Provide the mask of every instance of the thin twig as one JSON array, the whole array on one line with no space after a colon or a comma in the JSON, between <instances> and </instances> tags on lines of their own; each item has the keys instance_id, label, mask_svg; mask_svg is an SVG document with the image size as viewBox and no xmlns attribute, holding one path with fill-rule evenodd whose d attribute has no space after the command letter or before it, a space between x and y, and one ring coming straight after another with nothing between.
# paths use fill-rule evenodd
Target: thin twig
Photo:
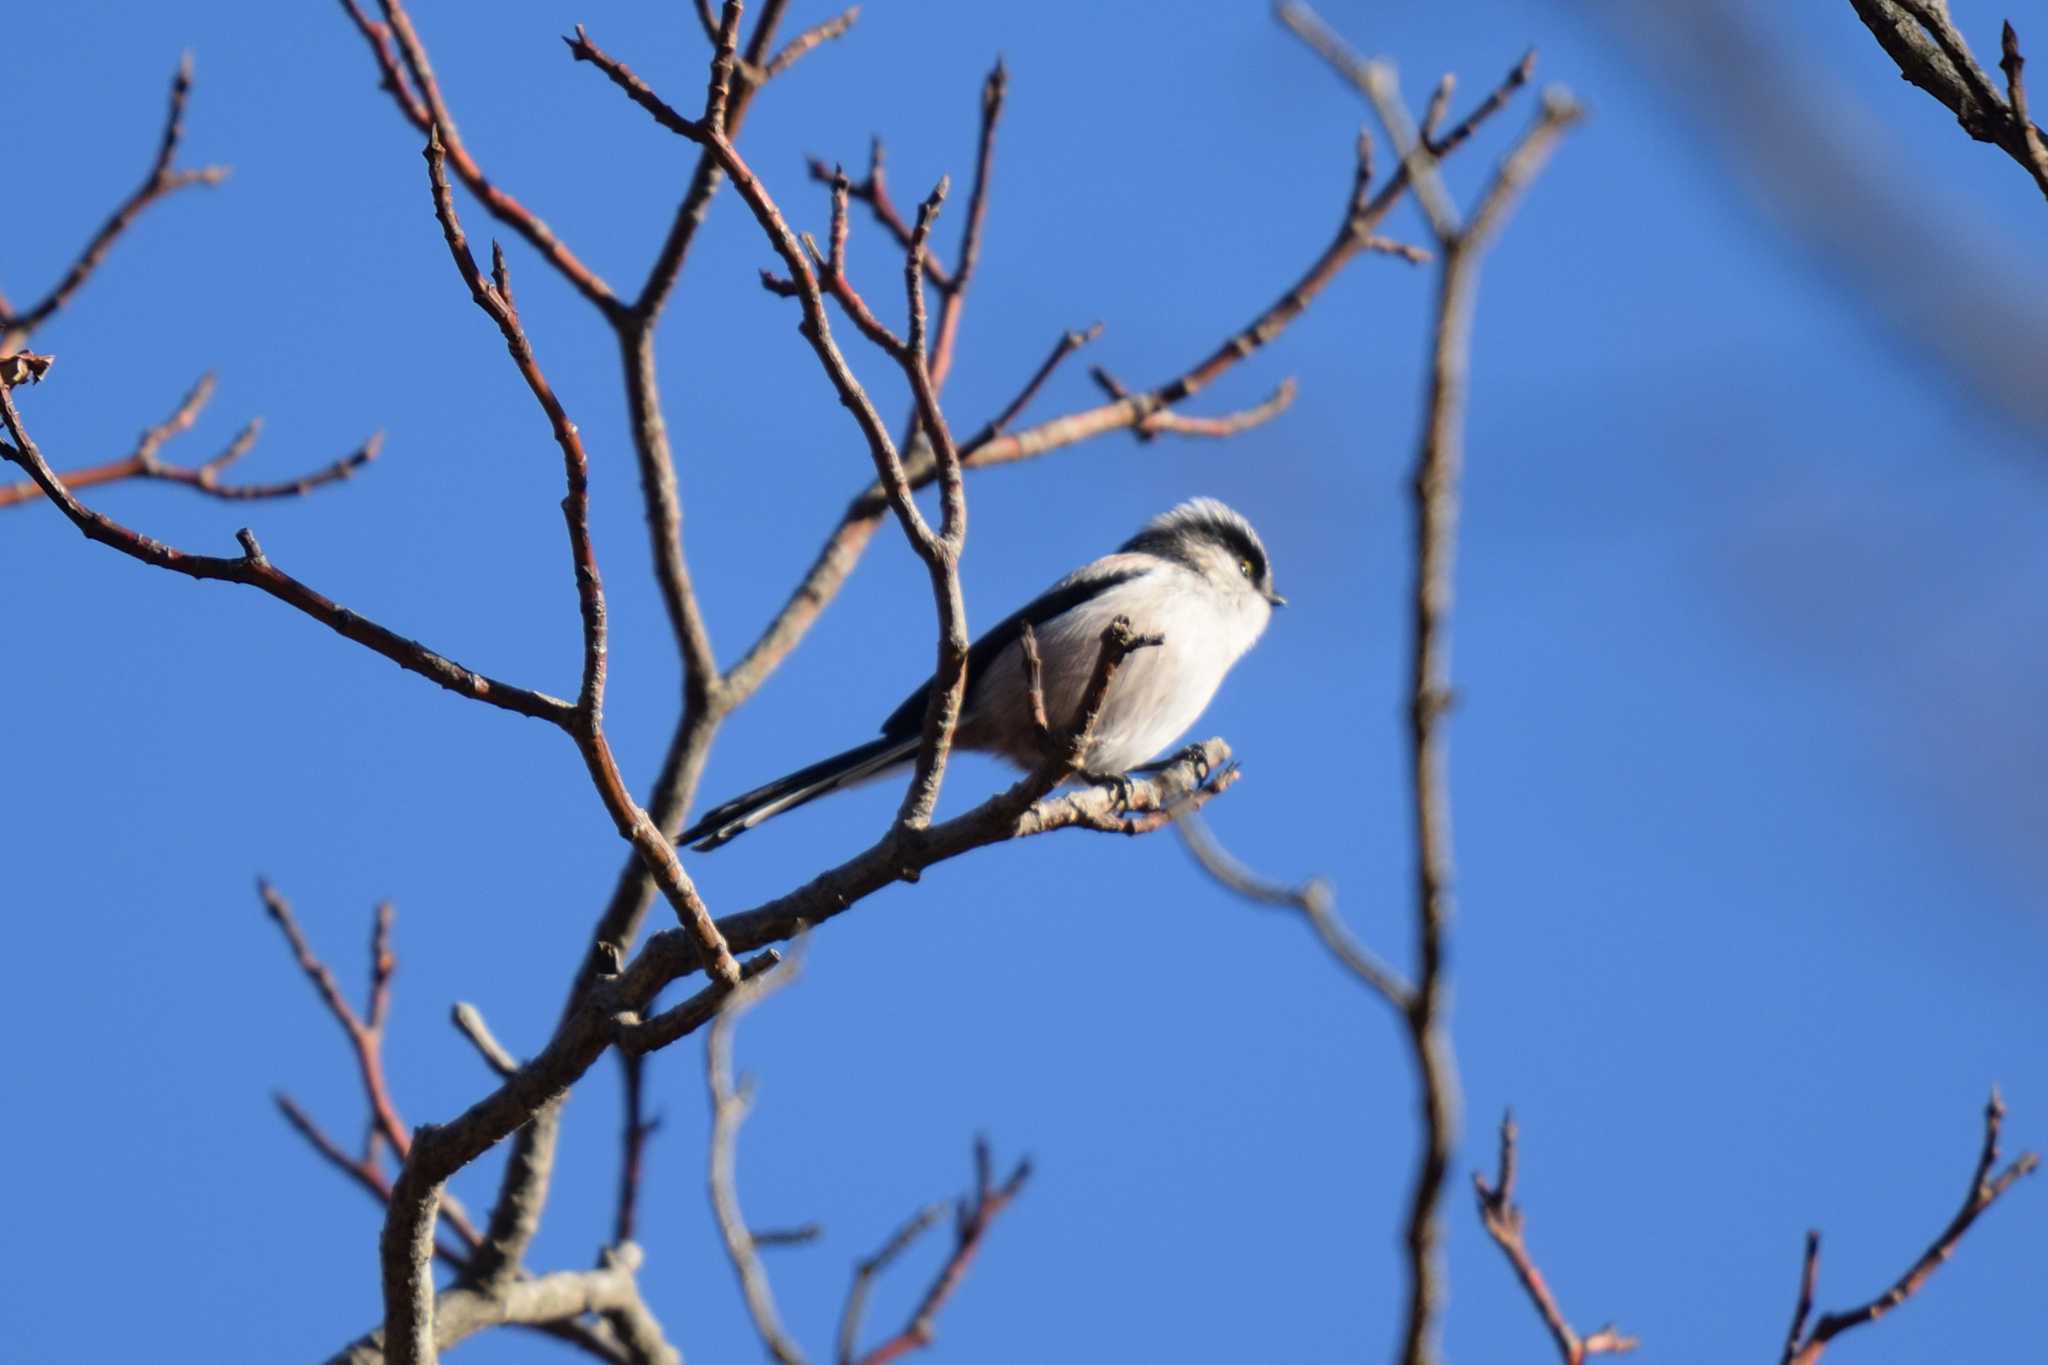
<instances>
[{"instance_id":1,"label":"thin twig","mask_svg":"<svg viewBox=\"0 0 2048 1365\"><path fill-rule=\"evenodd\" d=\"M574 288L607 315L625 307L609 285L560 240L540 217L488 178L457 131L423 44L401 0L378 0L385 20L381 23L369 18L354 0L340 1L365 38L384 75L384 82L405 118L423 135L437 126L451 169L491 215L523 238Z\"/></svg>"},{"instance_id":2,"label":"thin twig","mask_svg":"<svg viewBox=\"0 0 2048 1365\"><path fill-rule=\"evenodd\" d=\"M796 979L797 963L793 961L785 967L744 984L725 999L710 1027L706 1044L706 1079L712 1107L708 1184L714 1214L758 1335L771 1356L782 1365L803 1365L805 1358L783 1326L757 1245L741 1211L736 1182L737 1132L751 1107L753 1086L746 1077L735 1081L732 1063L732 1036L739 1017Z\"/></svg>"},{"instance_id":3,"label":"thin twig","mask_svg":"<svg viewBox=\"0 0 2048 1365\"><path fill-rule=\"evenodd\" d=\"M1437 1358L1436 1334L1445 1296L1441 1202L1460 1123L1456 1062L1448 1030L1445 964L1452 909L1451 817L1443 720L1450 706L1449 644L1471 318L1480 258L1519 192L1578 113L1565 95L1549 96L1536 123L1509 154L1468 220L1462 220L1437 170L1437 161L1529 79L1530 58L1526 57L1468 118L1432 142L1446 109L1433 107L1419 129L1401 99L1392 66L1357 55L1307 4L1289 0L1276 7L1277 17L1374 105L1401 165L1393 182L1411 184L1441 251L1424 424L1413 483L1415 559L1408 729L1412 802L1414 807L1416 978L1403 1001L1403 1019L1418 1071L1418 1107L1423 1136L1409 1197L1404 1236L1408 1289L1398 1358L1406 1365L1426 1365ZM1360 141L1360 176L1368 174L1369 143ZM1441 86L1433 105L1448 106L1448 90Z\"/></svg>"},{"instance_id":4,"label":"thin twig","mask_svg":"<svg viewBox=\"0 0 2048 1365\"><path fill-rule=\"evenodd\" d=\"M0 302L0 357L19 351L42 324L67 304L101 264L115 243L149 206L175 192L192 185L217 186L228 177L227 167L209 166L189 172L172 169L183 135L184 114L192 83L192 58L188 52L180 61L172 82L167 115L156 156L143 182L106 219L59 281L37 302L19 313L10 312L4 302Z\"/></svg>"},{"instance_id":5,"label":"thin twig","mask_svg":"<svg viewBox=\"0 0 2048 1365\"><path fill-rule=\"evenodd\" d=\"M951 1205L943 1201L929 1204L901 1225L874 1254L857 1262L853 1280L841 1312L836 1359L839 1365L855 1365L859 1334L865 1314L867 1301L875 1279L920 1237L946 1215Z\"/></svg>"},{"instance_id":6,"label":"thin twig","mask_svg":"<svg viewBox=\"0 0 2048 1365\"><path fill-rule=\"evenodd\" d=\"M308 1143L318 1155L369 1193L381 1208L390 1198L390 1182L372 1156L351 1156L331 1137L288 1095L279 1092L273 1095L274 1102L288 1125ZM460 1270L466 1270L476 1243L470 1239L465 1250L442 1244L437 1246L435 1254L443 1263ZM473 1228L457 1227L457 1235L473 1239L475 1235Z\"/></svg>"},{"instance_id":7,"label":"thin twig","mask_svg":"<svg viewBox=\"0 0 2048 1365\"><path fill-rule=\"evenodd\" d=\"M1226 889L1255 903L1299 911L1335 959L1398 1012L1408 1010L1415 988L1355 937L1337 915L1334 890L1319 877L1294 888L1263 879L1226 850L1196 813L1180 813L1175 822L1185 846L1203 870Z\"/></svg>"},{"instance_id":8,"label":"thin twig","mask_svg":"<svg viewBox=\"0 0 2048 1365\"><path fill-rule=\"evenodd\" d=\"M1904 77L1947 107L1970 138L1997 145L2027 171L2043 194L2048 197L2048 149L2027 111L2017 39L2009 21L2002 27L2000 64L2006 78L2006 95L2001 95L1950 16L1945 0L1851 0L1854 9Z\"/></svg>"},{"instance_id":9,"label":"thin twig","mask_svg":"<svg viewBox=\"0 0 2048 1365\"><path fill-rule=\"evenodd\" d=\"M434 204L451 256L474 301L497 325L516 368L545 415L562 456L566 494L562 502L582 625L583 663L579 696L570 731L584 757L593 781L622 838L634 847L681 922L700 938L715 975L731 984L739 981L739 966L720 940L709 911L679 862L667 835L656 827L628 790L604 733L602 717L608 650L607 609L589 523L589 463L579 431L541 371L515 307L499 286L484 278L467 246L444 172L445 159L438 121L430 130L425 154ZM494 249L494 277L505 279L504 257Z\"/></svg>"},{"instance_id":10,"label":"thin twig","mask_svg":"<svg viewBox=\"0 0 2048 1365\"><path fill-rule=\"evenodd\" d=\"M1543 1320L1565 1365L1581 1365L1588 1357L1601 1354L1621 1354L1634 1350L1640 1343L1609 1324L1582 1339L1570 1325L1527 1248L1524 1233L1524 1214L1514 1202L1517 1133L1511 1112L1504 1116L1500 1129L1498 1174L1490 1185L1483 1172L1473 1172L1480 1220L1488 1233L1507 1258L1522 1287Z\"/></svg>"},{"instance_id":11,"label":"thin twig","mask_svg":"<svg viewBox=\"0 0 2048 1365\"><path fill-rule=\"evenodd\" d=\"M2048 145L2040 128L2032 120L2023 75L2025 60L2019 49L2017 35L2009 20L2002 25L2000 67L2006 79L2008 99L2012 121L2017 126L2024 154L2023 163L2044 193L2048 195Z\"/></svg>"},{"instance_id":12,"label":"thin twig","mask_svg":"<svg viewBox=\"0 0 2048 1365\"><path fill-rule=\"evenodd\" d=\"M644 1117L647 1056L644 1052L622 1050L620 1056L623 1078L624 1111L622 1121L619 1190L615 1205L613 1242L631 1241L635 1235L645 1156L648 1143L660 1126L660 1119Z\"/></svg>"},{"instance_id":13,"label":"thin twig","mask_svg":"<svg viewBox=\"0 0 2048 1365\"><path fill-rule=\"evenodd\" d=\"M159 457L163 445L190 430L214 392L215 377L208 373L197 382L168 417L144 430L131 454L111 461L66 471L56 477L72 491L129 479L147 479L180 484L211 497L233 501L260 500L302 496L324 486L347 479L379 454L383 434L377 433L351 453L323 467L292 479L260 484L232 484L221 482L221 473L251 450L261 429L260 421L250 421L221 453L195 467L169 465ZM46 496L42 487L31 478L0 486L0 510Z\"/></svg>"},{"instance_id":14,"label":"thin twig","mask_svg":"<svg viewBox=\"0 0 2048 1365\"><path fill-rule=\"evenodd\" d=\"M959 1286L994 1220L1016 1199L1032 1172L1029 1158L1021 1160L1000 1184L994 1182L991 1151L986 1139L977 1139L974 1150L976 1183L968 1195L954 1205L954 1246L902 1329L858 1358L858 1365L883 1365L931 1345L937 1316ZM841 1320L840 1353L842 1362L853 1358L869 1281L929 1225L925 1214L906 1224L876 1256L860 1265Z\"/></svg>"},{"instance_id":15,"label":"thin twig","mask_svg":"<svg viewBox=\"0 0 2048 1365\"><path fill-rule=\"evenodd\" d=\"M519 1061L500 1044L475 1006L465 1002L459 1002L452 1008L451 1018L457 1029L469 1040L492 1071L502 1079L518 1071Z\"/></svg>"},{"instance_id":16,"label":"thin twig","mask_svg":"<svg viewBox=\"0 0 2048 1365\"><path fill-rule=\"evenodd\" d=\"M365 1022L348 1002L332 973L312 951L287 900L268 881L258 880L258 892L267 913L283 935L300 969L307 975L329 1012L342 1027L357 1061L359 1073L378 1131L401 1161L410 1145L410 1131L398 1115L383 1075L381 1049L383 1038L382 1020L387 1007L390 971L377 974L372 989L369 1014L374 1022Z\"/></svg>"},{"instance_id":17,"label":"thin twig","mask_svg":"<svg viewBox=\"0 0 2048 1365\"><path fill-rule=\"evenodd\" d=\"M388 1147L398 1161L403 1162L412 1142L412 1132L399 1115L384 1075L382 1049L395 957L391 944L393 909L388 902L379 905L373 917L370 988L364 1013L359 1014L346 998L331 970L312 950L287 899L266 881L258 880L258 891L268 916L278 926L296 962L348 1038L371 1115L374 1140L361 1158L349 1158L283 1095L277 1099L289 1122L324 1156L342 1166L381 1199L388 1199L389 1188L376 1162L376 1140ZM460 1206L447 1199L443 1206L451 1227L473 1252L482 1238Z\"/></svg>"},{"instance_id":18,"label":"thin twig","mask_svg":"<svg viewBox=\"0 0 2048 1365\"><path fill-rule=\"evenodd\" d=\"M575 715L570 703L475 672L332 601L275 566L247 528L237 534L245 553L234 558L189 554L134 531L80 503L51 468L23 424L5 375L0 373L0 424L14 444L0 441L0 456L22 467L42 491L86 537L147 564L198 579L232 582L257 588L406 669L464 697L567 728Z\"/></svg>"},{"instance_id":19,"label":"thin twig","mask_svg":"<svg viewBox=\"0 0 2048 1365\"><path fill-rule=\"evenodd\" d=\"M1818 1266L1819 1232L1809 1232L1803 1264L1799 1303L1782 1359L1784 1365L1815 1365L1833 1339L1849 1330L1878 1320L1920 1291L1937 1268L1947 1261L1980 1215L1988 1209L2018 1181L2039 1169L2039 1156L2025 1151L1999 1171L1999 1136L2006 1109L1995 1087L1985 1105L1983 1141L1963 1199L1955 1215L1911 1266L1884 1292L1855 1308L1821 1315L1802 1340L1799 1335L1812 1308Z\"/></svg>"}]
</instances>

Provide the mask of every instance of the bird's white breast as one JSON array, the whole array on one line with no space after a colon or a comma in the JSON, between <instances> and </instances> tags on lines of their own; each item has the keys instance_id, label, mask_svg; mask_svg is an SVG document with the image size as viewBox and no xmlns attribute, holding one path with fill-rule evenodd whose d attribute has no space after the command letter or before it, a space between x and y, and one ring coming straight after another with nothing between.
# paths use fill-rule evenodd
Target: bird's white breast
<instances>
[{"instance_id":1,"label":"bird's white breast","mask_svg":"<svg viewBox=\"0 0 2048 1365\"><path fill-rule=\"evenodd\" d=\"M1087 761L1088 771L1104 775L1124 772L1165 750L1197 721L1233 665L1256 642L1270 618L1270 606L1254 591L1222 591L1194 571L1167 561L1110 588L1038 628L1048 714L1055 727L1069 724L1097 660L1103 632L1118 615L1127 616L1136 632L1163 636L1163 644L1134 653L1123 662L1107 695ZM1029 714L1028 688L1018 648L1011 647L996 662L976 704L1020 716Z\"/></svg>"}]
</instances>

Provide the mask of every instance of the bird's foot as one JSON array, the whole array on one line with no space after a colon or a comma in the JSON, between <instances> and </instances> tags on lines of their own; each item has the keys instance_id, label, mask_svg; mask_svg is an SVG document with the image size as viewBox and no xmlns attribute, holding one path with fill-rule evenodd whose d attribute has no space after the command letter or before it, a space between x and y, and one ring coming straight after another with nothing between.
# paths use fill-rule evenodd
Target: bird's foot
<instances>
[{"instance_id":1,"label":"bird's foot","mask_svg":"<svg viewBox=\"0 0 2048 1365\"><path fill-rule=\"evenodd\" d=\"M1196 767L1199 781L1206 782L1212 772L1205 745L1199 742L1191 743L1171 757L1133 768L1132 773L1150 776L1159 774L1183 763L1191 763Z\"/></svg>"},{"instance_id":2,"label":"bird's foot","mask_svg":"<svg viewBox=\"0 0 2048 1365\"><path fill-rule=\"evenodd\" d=\"M1106 774L1091 774L1086 775L1088 781L1095 785L1109 788L1114 792L1119 813L1127 813L1131 808L1135 798L1135 783L1132 775L1126 773Z\"/></svg>"}]
</instances>

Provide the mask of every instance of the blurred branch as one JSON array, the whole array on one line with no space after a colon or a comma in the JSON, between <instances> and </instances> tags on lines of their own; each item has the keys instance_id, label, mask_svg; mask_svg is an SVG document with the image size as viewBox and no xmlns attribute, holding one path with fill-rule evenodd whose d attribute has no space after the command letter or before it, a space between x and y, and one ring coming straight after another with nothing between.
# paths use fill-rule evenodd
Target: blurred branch
<instances>
[{"instance_id":1,"label":"blurred branch","mask_svg":"<svg viewBox=\"0 0 2048 1365\"><path fill-rule=\"evenodd\" d=\"M731 993L721 1004L707 1036L705 1068L713 1118L708 1157L708 1187L715 1218L757 1333L771 1356L782 1365L804 1365L805 1358L783 1327L769 1280L758 1254L757 1242L742 1214L737 1188L736 1163L738 1129L752 1107L753 1086L750 1078L734 1079L731 1038L739 1017L796 979L798 964L792 960L782 970L763 974Z\"/></svg>"},{"instance_id":2,"label":"blurred branch","mask_svg":"<svg viewBox=\"0 0 2048 1365\"><path fill-rule=\"evenodd\" d=\"M96 465L70 470L56 477L72 491L129 479L149 479L184 485L206 495L232 502L302 496L322 487L348 478L379 454L383 435L375 434L353 452L332 463L297 478L262 484L233 484L221 482L220 474L252 449L261 428L260 420L250 421L221 453L195 467L168 465L159 456L164 444L191 429L215 389L215 377L209 373L200 379L165 420L144 430L130 455ZM44 496L44 489L32 479L0 486L0 510Z\"/></svg>"},{"instance_id":3,"label":"blurred branch","mask_svg":"<svg viewBox=\"0 0 2048 1365\"><path fill-rule=\"evenodd\" d=\"M1817 1279L1820 1233L1812 1230L1807 1236L1800 1295L1782 1357L1783 1365L1815 1365L1832 1339L1853 1328L1878 1320L1922 1289L1935 1270L1949 1258L1978 1217L2020 1179L2037 1171L2040 1159L2034 1152L2024 1152L2000 1172L1998 1143L2005 1109L1998 1091L1994 1087L1984 1110L1984 1135L1978 1159L1959 1210L1916 1261L1892 1286L1875 1298L1852 1309L1822 1315L1808 1332L1806 1325L1813 1306Z\"/></svg>"},{"instance_id":4,"label":"blurred branch","mask_svg":"<svg viewBox=\"0 0 2048 1365\"><path fill-rule=\"evenodd\" d=\"M1731 181L1750 190L1754 206L1793 244L1816 279L1834 283L1861 307L1875 309L1884 333L1968 396L2021 430L2037 447L2048 434L2048 385L2042 385L2034 357L2048 352L2048 322L2037 252L1989 249L1982 216L1939 177L1902 174L1884 131L1857 121L1848 93L1832 85L1805 52L1765 27L1767 10L1717 0L1671 5L1604 0L1586 10L1621 39L1649 88L1674 103L1715 138ZM1907 268L1911 261L1937 262L1936 269Z\"/></svg>"},{"instance_id":5,"label":"blurred branch","mask_svg":"<svg viewBox=\"0 0 2048 1365\"><path fill-rule=\"evenodd\" d=\"M993 1221L1016 1199L1032 1172L1029 1159L1021 1159L1000 1185L994 1181L991 1149L986 1139L977 1139L974 1149L975 1187L954 1205L954 1245L902 1329L863 1355L856 1355L859 1332L871 1281L944 1213L944 1205L932 1205L903 1225L875 1255L859 1263L841 1318L838 1365L884 1365L932 1344L937 1316L958 1287Z\"/></svg>"},{"instance_id":6,"label":"blurred branch","mask_svg":"<svg viewBox=\"0 0 2048 1365\"><path fill-rule=\"evenodd\" d=\"M1640 1343L1634 1338L1623 1335L1611 1323L1582 1339L1570 1325L1525 1245L1523 1211L1514 1201L1517 1130L1510 1112L1500 1125L1498 1174L1490 1185L1482 1172L1473 1173L1480 1219L1487 1232L1507 1258L1514 1273L1551 1334L1564 1365L1581 1365L1589 1357L1602 1354L1620 1354L1633 1351Z\"/></svg>"},{"instance_id":7,"label":"blurred branch","mask_svg":"<svg viewBox=\"0 0 2048 1365\"><path fill-rule=\"evenodd\" d=\"M1184 844L1206 874L1230 891L1253 903L1296 910L1303 915L1333 957L1399 1013L1410 1009L1415 988L1362 944L1337 916L1334 893L1327 882L1316 878L1298 887L1289 887L1263 879L1222 847L1201 817L1191 812L1178 815L1175 822Z\"/></svg>"},{"instance_id":8,"label":"blurred branch","mask_svg":"<svg viewBox=\"0 0 2048 1365\"><path fill-rule=\"evenodd\" d=\"M948 1210L947 1203L938 1202L926 1206L900 1226L876 1253L856 1263L854 1277L842 1310L836 1355L837 1365L856 1365L858 1337L874 1280L932 1226L945 1216Z\"/></svg>"},{"instance_id":9,"label":"blurred branch","mask_svg":"<svg viewBox=\"0 0 2048 1365\"><path fill-rule=\"evenodd\" d=\"M2017 36L2009 21L2002 26L2002 66L2008 91L2003 99L1952 21L1946 0L1849 0L1859 16L1898 67L1902 78L1932 95L1955 115L1959 125L1974 139L1999 146L2028 172L2044 195L2048 197L2048 147L2044 147L2041 131L2029 117Z\"/></svg>"},{"instance_id":10,"label":"blurred branch","mask_svg":"<svg viewBox=\"0 0 2048 1365\"><path fill-rule=\"evenodd\" d=\"M537 1326L601 1358L625 1365L682 1365L681 1354L653 1333L659 1331L640 1293L636 1274L644 1259L639 1247L630 1243L606 1249L598 1270L564 1271L523 1279L487 1292L458 1284L441 1294L427 1358L495 1325ZM381 1331L368 1334L330 1358L329 1365L380 1365L399 1358ZM624 1316L644 1333L636 1339L624 1339L613 1329L596 1330L585 1324L592 1313L610 1321Z\"/></svg>"},{"instance_id":11,"label":"blurred branch","mask_svg":"<svg viewBox=\"0 0 2048 1365\"><path fill-rule=\"evenodd\" d=\"M495 1038L481 1014L474 1006L464 1002L459 1002L451 1009L452 1021L477 1050L493 1072L502 1078L517 1071L519 1063Z\"/></svg>"},{"instance_id":12,"label":"blurred branch","mask_svg":"<svg viewBox=\"0 0 2048 1365\"><path fill-rule=\"evenodd\" d=\"M1422 1149L1412 1183L1405 1237L1409 1289L1399 1358L1407 1365L1422 1365L1437 1358L1435 1338L1445 1296L1440 1204L1459 1127L1456 1061L1449 1036L1444 968L1452 910L1451 818L1443 721L1450 707L1449 644L1471 324L1480 260L1523 189L1579 113L1562 91L1547 92L1535 123L1510 150L1469 216L1462 219L1438 173L1437 161L1529 78L1534 53L1521 62L1471 116L1433 142L1432 135L1445 116L1450 90L1441 84L1419 131L1406 109L1391 64L1357 55L1305 3L1278 5L1277 17L1373 104L1400 160L1398 179L1411 183L1441 251L1423 431L1413 480L1415 544L1409 720L1416 873L1416 981L1399 1002L1419 1074Z\"/></svg>"},{"instance_id":13,"label":"blurred branch","mask_svg":"<svg viewBox=\"0 0 2048 1365\"><path fill-rule=\"evenodd\" d=\"M193 62L189 52L181 58L172 83L167 116L155 158L143 182L107 218L64 275L39 301L15 313L0 299L0 358L22 349L37 329L67 304L100 265L116 242L148 207L176 191L194 185L219 185L229 176L227 168L215 165L185 172L172 169L183 135L184 114L192 83Z\"/></svg>"}]
</instances>

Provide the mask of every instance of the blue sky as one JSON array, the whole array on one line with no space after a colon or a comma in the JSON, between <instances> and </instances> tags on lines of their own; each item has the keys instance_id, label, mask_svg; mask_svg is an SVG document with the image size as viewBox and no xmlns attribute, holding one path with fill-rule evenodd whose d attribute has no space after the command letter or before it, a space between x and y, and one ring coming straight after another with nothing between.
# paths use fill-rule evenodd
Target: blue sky
<instances>
[{"instance_id":1,"label":"blue sky","mask_svg":"<svg viewBox=\"0 0 2048 1365\"><path fill-rule=\"evenodd\" d=\"M1767 191L1602 24L1569 6L1332 4L1325 16L1424 89L1446 67L1478 91L1531 44L1592 109L1487 261L1476 340L1452 734L1460 910L1452 969L1469 1127L1449 1205L1453 1357L1538 1359L1549 1346L1472 1214L1464 1183L1509 1103L1521 1119L1531 1244L1582 1329L1617 1318L1656 1360L1766 1358L1783 1338L1806 1228L1826 1230L1820 1299L1841 1307L1887 1284L1954 1210L1994 1080L2010 1101L2009 1146L2048 1144L2044 796L2044 451L1885 327L1851 274L1782 234ZM15 1110L0 1157L20 1174L1 1251L0 1335L11 1358L298 1359L326 1353L377 1316L376 1211L275 1119L275 1088L352 1140L363 1112L342 1044L260 914L253 877L275 878L345 982L362 979L371 904L399 906L392 1079L409 1120L449 1117L487 1084L445 1011L471 999L515 1052L537 1049L622 853L571 747L543 727L452 699L258 595L154 572L84 542L45 506L0 513L0 633L17 687L0 809L12 949L0 961ZM1386 1352L1397 1316L1396 1231L1412 1156L1411 1073L1392 1023L1289 921L1214 890L1172 841L1062 836L964 858L820 931L804 981L743 1025L738 1053L762 1088L740 1155L747 1212L762 1227L821 1221L824 1240L771 1257L785 1317L819 1357L856 1259L920 1204L963 1187L975 1132L1038 1168L943 1320L936 1359L1351 1359ZM264 415L251 478L320 465L382 428L385 457L314 500L235 508L149 485L96 490L90 503L178 545L223 554L246 523L280 564L348 605L489 671L568 695L578 658L555 453L487 324L448 270L417 152L337 6L70 4L9 13L10 196L0 227L0 288L32 298L144 168L178 52L198 56L186 161L232 163L232 181L161 206L37 343L61 362L23 408L59 468L117 456L208 368L221 389L177 458L197 458ZM1254 4L881 5L761 98L744 134L750 157L804 225L825 222L803 155L859 161L880 130L902 195L970 164L979 81L999 51L1013 75L987 242L948 411L978 426L1066 328L1105 321L1093 358L1136 384L1171 375L1269 302L1334 229L1362 108ZM1386 259L1357 264L1300 324L1195 406L1239 407L1293 374L1302 397L1275 423L1233 443L1103 441L971 481L969 618L983 624L1186 495L1223 496L1259 524L1292 602L1198 727L1230 739L1248 775L1211 813L1219 836L1273 877L1329 876L1361 935L1406 957L1410 832L1401 783L1407 500L1429 275ZM782 303L754 283L769 252L735 201L720 200L660 335L693 557L719 656L730 661L789 590L868 464ZM690 161L557 42L577 21L684 105L701 91L704 44L686 4L499 5L492 20L423 0L416 13L465 133L484 164L617 283L643 273ZM650 780L673 713L677 669L650 579L610 340L589 310L516 245L509 253L535 347L593 449L595 522L615 614L610 723L631 777ZM924 572L890 528L809 640L719 739L703 795L714 799L868 735L930 659ZM2039 243L2043 206L2024 174L1899 80L1845 5L1768 29L1812 76L1818 105L1930 194L1969 260ZM704 1203L701 1052L692 1042L653 1063L646 1291L691 1359L748 1359L755 1347ZM1836 1347L1844 1360L2016 1359L2048 1338L2034 1262L2048 1206L2022 1186L1907 1309ZM718 911L745 909L874 837L896 797L877 789L815 807L689 865ZM608 1227L619 1102L608 1066L576 1092L535 1266L587 1266ZM936 1238L877 1295L875 1331L901 1319L938 1255ZM555 1346L504 1333L461 1348L478 1361L561 1358ZM1005 779L966 760L946 789L956 810ZM895 275L880 235L857 222L853 252L878 281ZM1078 366L1040 400L1044 414L1091 401ZM855 351L871 387L901 407L887 364ZM1505 129L1452 172L1469 193ZM495 1159L456 1184L487 1204ZM1982 47L2000 15L1957 6ZM2039 311L2038 263L2007 282Z\"/></svg>"}]
</instances>

